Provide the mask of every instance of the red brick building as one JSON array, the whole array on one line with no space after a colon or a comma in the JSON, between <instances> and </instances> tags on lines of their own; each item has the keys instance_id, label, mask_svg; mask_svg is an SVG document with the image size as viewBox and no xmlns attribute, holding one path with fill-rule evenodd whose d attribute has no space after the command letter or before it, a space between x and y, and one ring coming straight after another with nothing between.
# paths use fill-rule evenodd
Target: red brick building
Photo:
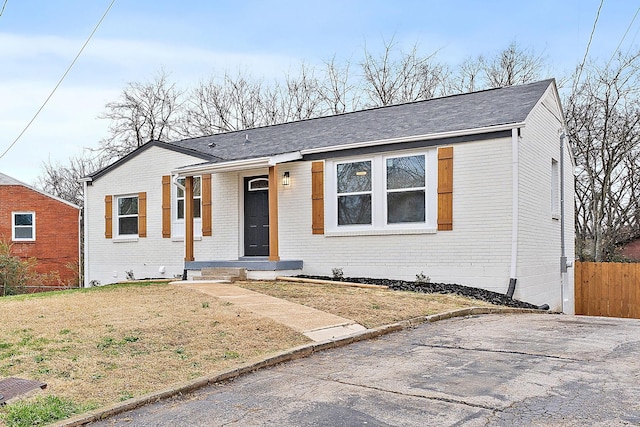
<instances>
[{"instance_id":1,"label":"red brick building","mask_svg":"<svg viewBox=\"0 0 640 427\"><path fill-rule=\"evenodd\" d=\"M45 193L0 172L0 240L12 244L12 254L24 258L37 258L37 273L51 273L56 272L64 284L78 279L80 207ZM46 284L52 286L60 284L56 282Z\"/></svg>"},{"instance_id":2,"label":"red brick building","mask_svg":"<svg viewBox=\"0 0 640 427\"><path fill-rule=\"evenodd\" d=\"M619 255L632 262L640 262L640 239L635 239L630 241L624 244L619 247Z\"/></svg>"}]
</instances>

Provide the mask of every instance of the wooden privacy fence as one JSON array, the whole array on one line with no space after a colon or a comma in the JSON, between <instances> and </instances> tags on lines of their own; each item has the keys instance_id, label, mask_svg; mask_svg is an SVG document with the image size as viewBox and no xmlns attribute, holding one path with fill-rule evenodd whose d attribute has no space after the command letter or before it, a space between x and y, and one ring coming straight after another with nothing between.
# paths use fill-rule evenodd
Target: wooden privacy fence
<instances>
[{"instance_id":1,"label":"wooden privacy fence","mask_svg":"<svg viewBox=\"0 0 640 427\"><path fill-rule=\"evenodd\" d=\"M640 318L640 263L609 263L575 262L575 313L584 315L631 318Z\"/></svg>"}]
</instances>

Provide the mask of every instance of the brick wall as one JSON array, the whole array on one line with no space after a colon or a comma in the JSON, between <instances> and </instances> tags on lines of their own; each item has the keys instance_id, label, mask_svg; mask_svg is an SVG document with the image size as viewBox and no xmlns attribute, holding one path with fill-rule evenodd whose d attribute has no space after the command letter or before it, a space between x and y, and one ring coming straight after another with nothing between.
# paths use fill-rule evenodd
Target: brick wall
<instances>
[{"instance_id":1,"label":"brick wall","mask_svg":"<svg viewBox=\"0 0 640 427\"><path fill-rule=\"evenodd\" d=\"M77 266L79 262L79 210L65 203L45 195L30 188L18 185L2 185L0 189L0 240L12 243L12 253L22 258L37 258L36 270L40 273L48 273L57 272L63 282L74 281L77 277ZM12 242L12 212L35 212L35 226L36 240L32 242ZM67 267L72 263L76 268L72 270ZM46 285L58 285L51 282Z\"/></svg>"},{"instance_id":2,"label":"brick wall","mask_svg":"<svg viewBox=\"0 0 640 427\"><path fill-rule=\"evenodd\" d=\"M550 87L540 105L534 109L528 118L526 127L522 129L521 138L519 142L519 185L520 189L519 204L518 267L517 276L518 280L515 296L537 304L549 304L552 310L562 310L560 261L561 247L561 230L560 217L552 212L552 160L560 161L560 122L561 114L554 91ZM574 191L573 168L568 144L565 144L564 162L565 204L565 250L569 261L573 261L574 247ZM570 304L573 300L573 269L569 269L565 279L564 296ZM570 313L572 309L565 303L565 312Z\"/></svg>"},{"instance_id":3,"label":"brick wall","mask_svg":"<svg viewBox=\"0 0 640 427\"><path fill-rule=\"evenodd\" d=\"M182 275L184 265L184 246L183 231L177 231L175 222L171 238L162 238L162 175L168 175L177 167L201 162L201 159L158 147L152 147L130 159L108 173L100 177L87 187L85 206L85 286L94 280L103 285L126 280L126 271L132 271L136 279L151 278L171 278ZM105 195L134 195L140 192L147 192L147 237L131 239L120 239L115 235L110 239L105 239ZM212 255L202 248L212 241L212 237L204 237L194 243L196 259L211 259ZM220 233L214 212L214 234ZM223 202L216 198L214 193L214 209ZM218 181L213 181L211 185L216 186ZM175 187L172 183L172 192L175 193ZM172 199L172 209L176 208Z\"/></svg>"}]
</instances>

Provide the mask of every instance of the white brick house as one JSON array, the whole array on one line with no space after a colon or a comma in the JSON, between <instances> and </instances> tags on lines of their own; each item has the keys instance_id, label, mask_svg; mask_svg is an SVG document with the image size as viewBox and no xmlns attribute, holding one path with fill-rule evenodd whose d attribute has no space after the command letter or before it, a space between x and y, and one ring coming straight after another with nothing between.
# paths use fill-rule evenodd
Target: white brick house
<instances>
[{"instance_id":1,"label":"white brick house","mask_svg":"<svg viewBox=\"0 0 640 427\"><path fill-rule=\"evenodd\" d=\"M506 293L511 285L514 298L573 312L573 273L563 272L562 247L569 261L574 260L573 159L566 143L560 143L565 121L554 80L546 80L530 84L490 90L167 143L152 141L108 167L85 178L85 273L87 286L93 281L105 284L123 280L129 270L138 278L180 276L207 266L245 266L252 277L265 278L281 274L331 275L332 268L342 268L345 276L384 277L412 280L421 272L436 282L456 283Z\"/></svg>"}]
</instances>

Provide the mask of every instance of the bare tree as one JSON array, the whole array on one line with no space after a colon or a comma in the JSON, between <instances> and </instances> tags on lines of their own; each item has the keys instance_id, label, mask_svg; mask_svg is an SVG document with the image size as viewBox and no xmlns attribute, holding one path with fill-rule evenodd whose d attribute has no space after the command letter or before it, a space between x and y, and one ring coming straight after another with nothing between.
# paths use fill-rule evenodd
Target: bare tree
<instances>
[{"instance_id":1,"label":"bare tree","mask_svg":"<svg viewBox=\"0 0 640 427\"><path fill-rule=\"evenodd\" d=\"M582 80L574 85L574 90L565 104L569 133L576 159L576 220L577 256L584 260L607 261L616 257L615 249L617 245L629 239L640 236L640 183L638 173L640 162L640 52L630 56L618 56L617 60L602 67L592 63L576 75L582 75Z\"/></svg>"},{"instance_id":2,"label":"bare tree","mask_svg":"<svg viewBox=\"0 0 640 427\"><path fill-rule=\"evenodd\" d=\"M325 72L324 79L321 81L319 89L320 96L329 114L340 114L359 109L362 89L353 82L350 73L350 63L339 64L334 56L331 60L325 62Z\"/></svg>"},{"instance_id":3,"label":"bare tree","mask_svg":"<svg viewBox=\"0 0 640 427\"><path fill-rule=\"evenodd\" d=\"M234 77L227 72L219 82L215 77L203 82L191 91L185 105L185 119L182 124L182 132L185 137L199 136L244 129L259 126L270 123L270 114L265 109L265 100L268 96L261 80L255 80L239 71Z\"/></svg>"},{"instance_id":4,"label":"bare tree","mask_svg":"<svg viewBox=\"0 0 640 427\"><path fill-rule=\"evenodd\" d=\"M122 92L118 100L106 104L106 112L98 117L110 121L109 131L110 135L101 141L98 151L110 160L119 158L123 156L151 140L171 140L176 134L182 111L182 100L183 92L173 83L169 82L167 74L162 69L153 81L144 83L129 83Z\"/></svg>"},{"instance_id":5,"label":"bare tree","mask_svg":"<svg viewBox=\"0 0 640 427\"><path fill-rule=\"evenodd\" d=\"M487 86L493 88L529 83L539 79L543 71L544 57L538 55L531 49L521 49L514 40L507 48L490 58L480 57L481 64L485 75Z\"/></svg>"},{"instance_id":6,"label":"bare tree","mask_svg":"<svg viewBox=\"0 0 640 427\"><path fill-rule=\"evenodd\" d=\"M300 68L297 74L289 74L285 76L285 86L280 96L284 121L301 120L321 116L325 111L322 107L322 96L320 90L320 84L315 75L315 70L303 63Z\"/></svg>"},{"instance_id":7,"label":"bare tree","mask_svg":"<svg viewBox=\"0 0 640 427\"><path fill-rule=\"evenodd\" d=\"M69 157L67 165L58 161L54 163L50 159L42 164L42 171L37 179L36 186L46 192L60 198L82 207L84 196L82 183L78 180L108 165L106 157L96 155L86 148L80 156Z\"/></svg>"},{"instance_id":8,"label":"bare tree","mask_svg":"<svg viewBox=\"0 0 640 427\"><path fill-rule=\"evenodd\" d=\"M484 58L480 56L474 59L470 57L463 61L459 66L454 78L451 79L451 91L457 93L466 93L486 88L485 84L483 70Z\"/></svg>"},{"instance_id":9,"label":"bare tree","mask_svg":"<svg viewBox=\"0 0 640 427\"><path fill-rule=\"evenodd\" d=\"M429 99L435 96L446 94L447 80L449 74L447 65L435 62L436 52L424 57L419 56L415 44L409 53L399 52L399 58L396 58L395 45L393 41L385 43L382 54L377 58L365 48L364 57L361 66L363 79L362 84L363 90L367 96L366 106L384 106L398 103Z\"/></svg>"},{"instance_id":10,"label":"bare tree","mask_svg":"<svg viewBox=\"0 0 640 427\"><path fill-rule=\"evenodd\" d=\"M488 57L486 54L467 58L458 66L450 82L452 92L465 93L480 90L528 83L538 80L543 77L547 69L545 56L536 54L533 49L523 49L514 41L506 48Z\"/></svg>"}]
</instances>

